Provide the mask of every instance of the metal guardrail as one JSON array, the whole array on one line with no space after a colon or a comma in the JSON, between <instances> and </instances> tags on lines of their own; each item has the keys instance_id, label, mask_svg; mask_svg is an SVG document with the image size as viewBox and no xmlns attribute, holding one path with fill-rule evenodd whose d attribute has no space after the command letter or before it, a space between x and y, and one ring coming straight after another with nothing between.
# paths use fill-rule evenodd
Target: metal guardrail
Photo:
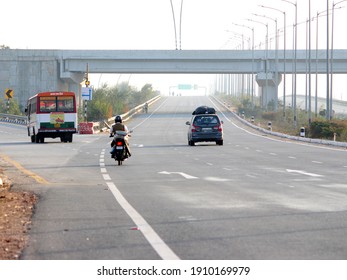
<instances>
[{"instance_id":1,"label":"metal guardrail","mask_svg":"<svg viewBox=\"0 0 347 280\"><path fill-rule=\"evenodd\" d=\"M145 104L147 103L148 105L149 106L158 100L158 99L162 97L159 95L155 97L142 104L139 105L127 112L121 115L122 119L126 122L127 121L134 115L137 113L138 113L143 110ZM113 124L115 116L113 116L107 120L109 124L111 121Z\"/></svg>"},{"instance_id":2,"label":"metal guardrail","mask_svg":"<svg viewBox=\"0 0 347 280\"><path fill-rule=\"evenodd\" d=\"M346 147L347 149L347 142L343 142L327 140L310 138L298 136L294 136L277 132L273 132L273 131L262 128L251 123L237 115L236 113L232 111L226 103L213 96L213 98L223 106L229 111L241 122L252 128L262 132L263 133L279 137L288 139L302 142L318 144L332 146L342 147Z\"/></svg>"},{"instance_id":3,"label":"metal guardrail","mask_svg":"<svg viewBox=\"0 0 347 280\"><path fill-rule=\"evenodd\" d=\"M4 114L0 113L0 122L11 123L11 124L26 125L27 123L27 117L25 116L21 116L8 114Z\"/></svg>"},{"instance_id":4,"label":"metal guardrail","mask_svg":"<svg viewBox=\"0 0 347 280\"><path fill-rule=\"evenodd\" d=\"M121 115L122 119L124 122L128 121L131 117L138 113L142 111L146 103L149 105L147 106L149 106L160 99L162 97L159 95L151 99L146 102L139 105L125 113ZM113 116L106 121L104 123L109 129L114 122L115 116ZM100 127L101 127L100 123L99 126Z\"/></svg>"}]
</instances>

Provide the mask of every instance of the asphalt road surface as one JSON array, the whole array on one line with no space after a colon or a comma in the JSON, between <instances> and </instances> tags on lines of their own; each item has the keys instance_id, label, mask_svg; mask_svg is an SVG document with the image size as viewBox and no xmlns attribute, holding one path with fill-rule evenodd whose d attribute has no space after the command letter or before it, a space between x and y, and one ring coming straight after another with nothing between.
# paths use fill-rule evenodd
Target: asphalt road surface
<instances>
[{"instance_id":1,"label":"asphalt road surface","mask_svg":"<svg viewBox=\"0 0 347 280\"><path fill-rule=\"evenodd\" d=\"M310 145L271 138L246 129L212 100L207 97L164 97L149 109L148 114L141 114L131 120L127 125L133 132L130 144L133 156L120 167L110 156L110 139L107 134L75 135L73 143L61 143L59 139L48 139L42 144L31 143L24 127L0 124L0 152L20 164L38 183L25 186L40 195L30 234L30 242L22 257L24 259L119 259L131 260L182 259L254 259L258 260L279 259L347 259L347 184L346 180L347 154L345 150ZM214 143L198 143L195 147L188 146L186 121L190 120L192 111L199 105L214 106L224 123L224 146L218 146Z\"/></svg>"}]
</instances>

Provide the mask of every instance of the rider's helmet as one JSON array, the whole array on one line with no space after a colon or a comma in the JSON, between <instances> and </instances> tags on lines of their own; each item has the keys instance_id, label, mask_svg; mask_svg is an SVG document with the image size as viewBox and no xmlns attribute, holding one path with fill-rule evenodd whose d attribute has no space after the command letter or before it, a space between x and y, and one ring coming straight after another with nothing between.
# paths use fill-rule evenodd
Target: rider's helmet
<instances>
[{"instance_id":1,"label":"rider's helmet","mask_svg":"<svg viewBox=\"0 0 347 280\"><path fill-rule=\"evenodd\" d=\"M122 120L121 115L120 117L119 115L115 117L115 123L122 123Z\"/></svg>"}]
</instances>

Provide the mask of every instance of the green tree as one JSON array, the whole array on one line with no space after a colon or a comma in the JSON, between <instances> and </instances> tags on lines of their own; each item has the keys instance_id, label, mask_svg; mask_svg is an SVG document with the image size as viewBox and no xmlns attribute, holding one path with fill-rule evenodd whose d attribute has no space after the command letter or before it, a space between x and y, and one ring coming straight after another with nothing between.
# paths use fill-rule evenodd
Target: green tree
<instances>
[{"instance_id":1,"label":"green tree","mask_svg":"<svg viewBox=\"0 0 347 280\"><path fill-rule=\"evenodd\" d=\"M147 101L160 93L154 91L151 84L147 84L138 92L136 88L129 86L128 82L124 82L116 86L108 87L107 84L102 85L102 87L97 89L93 89L93 100L88 103L88 121L99 121L103 119L107 119L115 115L122 114L131 109Z\"/></svg>"},{"instance_id":2,"label":"green tree","mask_svg":"<svg viewBox=\"0 0 347 280\"><path fill-rule=\"evenodd\" d=\"M10 49L10 47L5 45L0 45L0 49Z\"/></svg>"},{"instance_id":3,"label":"green tree","mask_svg":"<svg viewBox=\"0 0 347 280\"><path fill-rule=\"evenodd\" d=\"M6 113L14 115L22 115L22 113L19 106L17 99L13 98L11 98L9 102L9 110L8 107L8 100L6 99L0 99L0 112L2 113Z\"/></svg>"}]
</instances>

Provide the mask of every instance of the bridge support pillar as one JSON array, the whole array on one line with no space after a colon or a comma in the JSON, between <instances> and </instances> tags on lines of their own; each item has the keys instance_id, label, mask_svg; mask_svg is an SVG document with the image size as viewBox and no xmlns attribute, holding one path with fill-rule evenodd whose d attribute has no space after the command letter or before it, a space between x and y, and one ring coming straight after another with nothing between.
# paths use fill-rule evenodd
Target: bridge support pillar
<instances>
[{"instance_id":1,"label":"bridge support pillar","mask_svg":"<svg viewBox=\"0 0 347 280\"><path fill-rule=\"evenodd\" d=\"M262 108L263 108L270 111L277 111L278 107L278 86L281 82L282 78L282 76L279 72L276 79L276 73L271 72L265 73L266 72L261 72L256 75L256 81L258 84L260 88L260 96L261 104Z\"/></svg>"},{"instance_id":2,"label":"bridge support pillar","mask_svg":"<svg viewBox=\"0 0 347 280\"><path fill-rule=\"evenodd\" d=\"M64 71L63 63L61 61L60 66L60 79L64 81L67 85L68 89L66 90L74 92L76 95L77 100L77 104L79 104L79 106L82 106L81 89L81 83L82 83L85 76L85 73L81 72L74 72Z\"/></svg>"}]
</instances>

